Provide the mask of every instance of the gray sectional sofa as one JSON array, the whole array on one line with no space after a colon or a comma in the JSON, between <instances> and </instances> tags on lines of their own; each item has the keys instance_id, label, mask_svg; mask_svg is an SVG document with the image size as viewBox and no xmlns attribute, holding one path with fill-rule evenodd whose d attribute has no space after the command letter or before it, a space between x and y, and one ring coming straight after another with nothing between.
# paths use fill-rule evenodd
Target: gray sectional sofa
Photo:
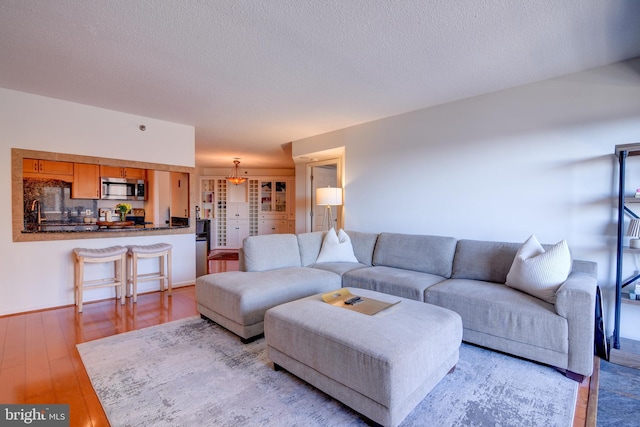
<instances>
[{"instance_id":1,"label":"gray sectional sofa","mask_svg":"<svg viewBox=\"0 0 640 427\"><path fill-rule=\"evenodd\" d=\"M464 341L556 367L577 381L592 374L596 275L597 266L594 262L573 260L571 271L566 281L558 289L553 303L543 300L505 285L506 278L521 243L461 240L452 237L387 233L376 234L348 231L357 262L335 262L317 263L325 232L250 237L245 239L241 253L241 271L211 274L199 277L196 282L197 307L202 316L212 320L248 341L262 334L264 330L264 315L268 309L289 301L343 287L368 289L440 306L456 312L462 317Z\"/></svg>"}]
</instances>

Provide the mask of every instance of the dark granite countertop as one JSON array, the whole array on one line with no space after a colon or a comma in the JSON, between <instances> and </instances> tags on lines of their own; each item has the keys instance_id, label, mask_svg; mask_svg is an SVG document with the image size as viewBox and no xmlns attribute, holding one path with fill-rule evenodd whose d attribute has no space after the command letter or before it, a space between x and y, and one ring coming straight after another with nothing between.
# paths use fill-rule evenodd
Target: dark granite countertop
<instances>
[{"instance_id":1,"label":"dark granite countertop","mask_svg":"<svg viewBox=\"0 0 640 427\"><path fill-rule=\"evenodd\" d=\"M96 224L86 223L49 223L38 226L34 224L28 226L22 230L23 234L63 233L101 232L109 232L109 233L126 231L129 232L142 232L154 230L163 230L184 229L189 227L185 225L178 226L162 225L155 225L151 224L143 226L129 226L118 228L114 228L100 227Z\"/></svg>"}]
</instances>

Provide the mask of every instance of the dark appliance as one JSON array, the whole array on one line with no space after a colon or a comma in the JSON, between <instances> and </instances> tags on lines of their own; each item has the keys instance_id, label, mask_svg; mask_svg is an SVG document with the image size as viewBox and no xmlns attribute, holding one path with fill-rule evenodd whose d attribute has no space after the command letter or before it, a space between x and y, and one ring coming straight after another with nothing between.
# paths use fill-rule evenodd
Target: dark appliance
<instances>
[{"instance_id":1,"label":"dark appliance","mask_svg":"<svg viewBox=\"0 0 640 427\"><path fill-rule=\"evenodd\" d=\"M151 224L151 222L146 222L145 219L145 210L143 209L137 208L133 208L131 214L126 216L126 220L134 222L134 226L139 227L144 227L148 224Z\"/></svg>"},{"instance_id":2,"label":"dark appliance","mask_svg":"<svg viewBox=\"0 0 640 427\"><path fill-rule=\"evenodd\" d=\"M196 277L199 277L208 273L208 256L210 249L210 220L196 220Z\"/></svg>"},{"instance_id":3,"label":"dark appliance","mask_svg":"<svg viewBox=\"0 0 640 427\"><path fill-rule=\"evenodd\" d=\"M172 217L174 216L170 217L170 225L174 227L187 227L190 225L189 220L189 218L183 217Z\"/></svg>"},{"instance_id":4,"label":"dark appliance","mask_svg":"<svg viewBox=\"0 0 640 427\"><path fill-rule=\"evenodd\" d=\"M101 199L116 200L146 200L146 182L142 180L122 178L117 178L101 177Z\"/></svg>"},{"instance_id":5,"label":"dark appliance","mask_svg":"<svg viewBox=\"0 0 640 427\"><path fill-rule=\"evenodd\" d=\"M211 251L210 238L210 221L206 219L201 219L196 221L196 241L206 241L206 245L207 251Z\"/></svg>"}]
</instances>

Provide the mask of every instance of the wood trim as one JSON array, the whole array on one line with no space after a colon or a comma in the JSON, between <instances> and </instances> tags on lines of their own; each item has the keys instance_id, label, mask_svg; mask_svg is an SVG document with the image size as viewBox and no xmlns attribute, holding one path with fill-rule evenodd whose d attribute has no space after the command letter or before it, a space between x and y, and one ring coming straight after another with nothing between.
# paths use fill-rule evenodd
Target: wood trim
<instances>
[{"instance_id":1,"label":"wood trim","mask_svg":"<svg viewBox=\"0 0 640 427\"><path fill-rule=\"evenodd\" d=\"M73 425L90 425L97 426L108 425L108 420L87 375L77 349L77 344L193 316L199 315L196 305L195 286L175 287L171 297L158 291L140 294L136 305L128 298L124 307L112 298L84 304L84 314L77 314L74 305L9 315L0 317L0 341L4 342L5 359L11 361L11 365L3 371L0 401L7 404L21 404L45 401L52 404L60 403L69 404L73 415ZM238 271L236 260L233 268L228 268L231 261L211 261L210 272ZM595 427L595 421L575 419L572 427ZM586 403L586 398L578 394L576 413ZM522 383L526 386L527 379L523 378ZM593 407L590 400L587 406Z\"/></svg>"},{"instance_id":2,"label":"wood trim","mask_svg":"<svg viewBox=\"0 0 640 427\"><path fill-rule=\"evenodd\" d=\"M184 234L195 234L195 226L196 182L195 168L191 167L127 160L41 151L16 148L11 148L12 212L12 233L14 242L70 240L93 238L131 237L138 236ZM189 205L190 218L194 219L188 228L183 228L152 230L146 230L99 232L58 233L22 233L24 228L23 163L23 158L33 158L47 160L127 167L172 172L181 172L189 174Z\"/></svg>"},{"instance_id":3,"label":"wood trim","mask_svg":"<svg viewBox=\"0 0 640 427\"><path fill-rule=\"evenodd\" d=\"M598 390L599 388L600 357L594 356L594 366L593 373L590 379L589 391L588 395L587 410L585 424L586 427L596 427L597 423Z\"/></svg>"}]
</instances>

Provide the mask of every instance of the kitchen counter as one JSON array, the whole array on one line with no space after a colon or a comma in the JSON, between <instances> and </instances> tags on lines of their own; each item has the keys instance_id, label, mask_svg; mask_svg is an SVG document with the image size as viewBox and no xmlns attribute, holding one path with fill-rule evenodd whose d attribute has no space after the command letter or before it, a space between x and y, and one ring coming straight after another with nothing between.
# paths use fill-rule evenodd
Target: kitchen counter
<instances>
[{"instance_id":1,"label":"kitchen counter","mask_svg":"<svg viewBox=\"0 0 640 427\"><path fill-rule=\"evenodd\" d=\"M96 224L86 223L61 223L53 224L43 224L39 227L35 224L31 224L20 230L18 241L44 241L63 240L122 237L131 237L153 235L195 234L195 227L187 225L149 224L142 226L128 226L120 228L112 228L100 227Z\"/></svg>"},{"instance_id":2,"label":"kitchen counter","mask_svg":"<svg viewBox=\"0 0 640 427\"><path fill-rule=\"evenodd\" d=\"M34 225L22 230L22 233L30 234L53 233L72 233L95 232L119 232L128 231L141 232L159 230L184 229L188 229L190 226L180 225L176 226L164 225L127 226L117 228L101 227L96 224L86 223L67 223L63 224L50 224Z\"/></svg>"}]
</instances>

